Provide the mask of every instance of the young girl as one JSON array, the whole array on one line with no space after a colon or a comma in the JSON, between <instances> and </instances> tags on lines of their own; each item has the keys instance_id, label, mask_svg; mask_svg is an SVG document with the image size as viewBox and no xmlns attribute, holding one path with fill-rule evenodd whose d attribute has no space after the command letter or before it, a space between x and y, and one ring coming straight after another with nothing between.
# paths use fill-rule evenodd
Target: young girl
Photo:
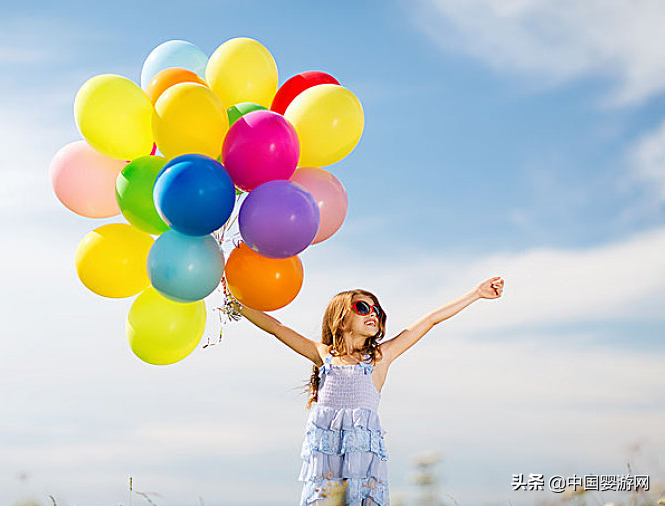
<instances>
[{"instance_id":1,"label":"young girl","mask_svg":"<svg viewBox=\"0 0 665 506\"><path fill-rule=\"evenodd\" d=\"M379 342L385 336L386 314L373 294L359 289L342 292L334 296L327 306L322 323L322 338L320 343L304 337L265 313L245 307L240 307L241 313L255 325L276 337L292 349L312 361L314 365L310 383L308 408L313 404L306 425L306 434L302 449L303 463L299 478L304 484L300 506L320 505L336 491L344 496L343 504L350 506L390 506L386 463L387 455L383 437L384 433L377 412L381 390L392 362L420 339L435 325L453 316L473 302L482 298L495 299L502 295L504 281L498 276L485 281L461 297L425 315L390 340Z\"/></svg>"}]
</instances>

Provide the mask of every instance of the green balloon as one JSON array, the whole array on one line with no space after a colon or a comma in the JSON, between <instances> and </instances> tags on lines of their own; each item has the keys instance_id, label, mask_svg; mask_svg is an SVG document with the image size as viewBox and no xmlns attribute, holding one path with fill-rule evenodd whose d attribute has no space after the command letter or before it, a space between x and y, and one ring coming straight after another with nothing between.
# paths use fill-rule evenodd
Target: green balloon
<instances>
[{"instance_id":1,"label":"green balloon","mask_svg":"<svg viewBox=\"0 0 665 506\"><path fill-rule=\"evenodd\" d=\"M266 107L254 103L248 102L245 102L236 104L228 109L227 112L229 120L229 127L233 125L239 118L248 113L253 111L260 110L266 110Z\"/></svg>"},{"instance_id":2,"label":"green balloon","mask_svg":"<svg viewBox=\"0 0 665 506\"><path fill-rule=\"evenodd\" d=\"M116 199L123 215L130 224L150 234L158 235L170 229L158 214L153 201L153 188L158 175L167 162L166 158L151 155L138 158L127 164L118 176L116 183Z\"/></svg>"}]
</instances>

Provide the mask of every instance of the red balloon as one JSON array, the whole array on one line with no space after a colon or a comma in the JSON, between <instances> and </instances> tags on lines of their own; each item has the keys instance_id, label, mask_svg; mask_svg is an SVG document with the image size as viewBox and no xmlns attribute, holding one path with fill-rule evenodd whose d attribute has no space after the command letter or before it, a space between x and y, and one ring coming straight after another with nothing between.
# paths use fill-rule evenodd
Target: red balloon
<instances>
[{"instance_id":1,"label":"red balloon","mask_svg":"<svg viewBox=\"0 0 665 506\"><path fill-rule=\"evenodd\" d=\"M321 84L332 84L341 85L336 79L328 74L318 71L307 71L294 76L287 80L278 90L269 109L283 115L287 108L297 95L309 88Z\"/></svg>"}]
</instances>

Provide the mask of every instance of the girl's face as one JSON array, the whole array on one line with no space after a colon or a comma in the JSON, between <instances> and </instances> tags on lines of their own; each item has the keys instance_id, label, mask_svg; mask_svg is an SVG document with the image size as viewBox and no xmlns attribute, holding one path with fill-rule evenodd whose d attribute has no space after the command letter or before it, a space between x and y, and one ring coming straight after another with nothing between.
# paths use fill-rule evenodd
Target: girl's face
<instances>
[{"instance_id":1,"label":"girl's face","mask_svg":"<svg viewBox=\"0 0 665 506\"><path fill-rule=\"evenodd\" d=\"M361 344L369 337L376 335L379 331L379 319L373 308L368 315L358 315L353 309L349 308L346 312L344 324L344 330L350 332L354 338L358 337ZM355 295L352 300L352 304L358 301L363 301L370 306L376 305L375 301L370 297L362 295Z\"/></svg>"}]
</instances>

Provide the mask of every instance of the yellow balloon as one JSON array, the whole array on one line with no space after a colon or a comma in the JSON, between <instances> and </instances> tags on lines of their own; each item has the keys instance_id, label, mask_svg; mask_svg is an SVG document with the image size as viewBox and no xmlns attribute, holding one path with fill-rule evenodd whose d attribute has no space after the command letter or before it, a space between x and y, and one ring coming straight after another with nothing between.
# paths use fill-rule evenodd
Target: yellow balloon
<instances>
[{"instance_id":1,"label":"yellow balloon","mask_svg":"<svg viewBox=\"0 0 665 506\"><path fill-rule=\"evenodd\" d=\"M250 102L269 108L278 86L278 73L277 66L273 57L266 47L254 39L248 38L234 38L224 43L218 47L209 59L205 73L206 81L227 108L242 102Z\"/></svg>"},{"instance_id":2,"label":"yellow balloon","mask_svg":"<svg viewBox=\"0 0 665 506\"><path fill-rule=\"evenodd\" d=\"M329 165L339 161L352 151L360 139L364 125L364 113L358 98L350 91L342 86L331 84L321 84L307 89L297 96L288 107L284 114L285 118L290 121L295 128L300 141L300 158L297 166L317 167Z\"/></svg>"},{"instance_id":3,"label":"yellow balloon","mask_svg":"<svg viewBox=\"0 0 665 506\"><path fill-rule=\"evenodd\" d=\"M153 144L151 125L153 109L150 100L140 87L125 77L109 74L95 76L85 82L76 95L74 107L75 119L78 129L86 141L97 151L112 158L127 160L150 154Z\"/></svg>"},{"instance_id":4,"label":"yellow balloon","mask_svg":"<svg viewBox=\"0 0 665 506\"><path fill-rule=\"evenodd\" d=\"M161 296L153 287L149 287L140 294L130 308L126 322L126 334L133 352L142 360L150 364L159 365L171 364L182 360L194 350L202 337L205 328L206 318L206 308L203 300L185 304L174 302Z\"/></svg>"},{"instance_id":5,"label":"yellow balloon","mask_svg":"<svg viewBox=\"0 0 665 506\"><path fill-rule=\"evenodd\" d=\"M203 154L215 159L220 155L224 139L229 127L228 115L224 106L217 96L208 87L195 83L179 83L169 88L160 96L155 105L155 112L153 122L153 132L158 148L168 159L187 153L194 153Z\"/></svg>"},{"instance_id":6,"label":"yellow balloon","mask_svg":"<svg viewBox=\"0 0 665 506\"><path fill-rule=\"evenodd\" d=\"M147 270L147 256L154 241L150 235L130 225L124 224L109 224L98 228L87 234L79 244L76 250L75 259L77 274L84 285L93 292L104 297L121 298L135 295L150 285Z\"/></svg>"}]
</instances>

